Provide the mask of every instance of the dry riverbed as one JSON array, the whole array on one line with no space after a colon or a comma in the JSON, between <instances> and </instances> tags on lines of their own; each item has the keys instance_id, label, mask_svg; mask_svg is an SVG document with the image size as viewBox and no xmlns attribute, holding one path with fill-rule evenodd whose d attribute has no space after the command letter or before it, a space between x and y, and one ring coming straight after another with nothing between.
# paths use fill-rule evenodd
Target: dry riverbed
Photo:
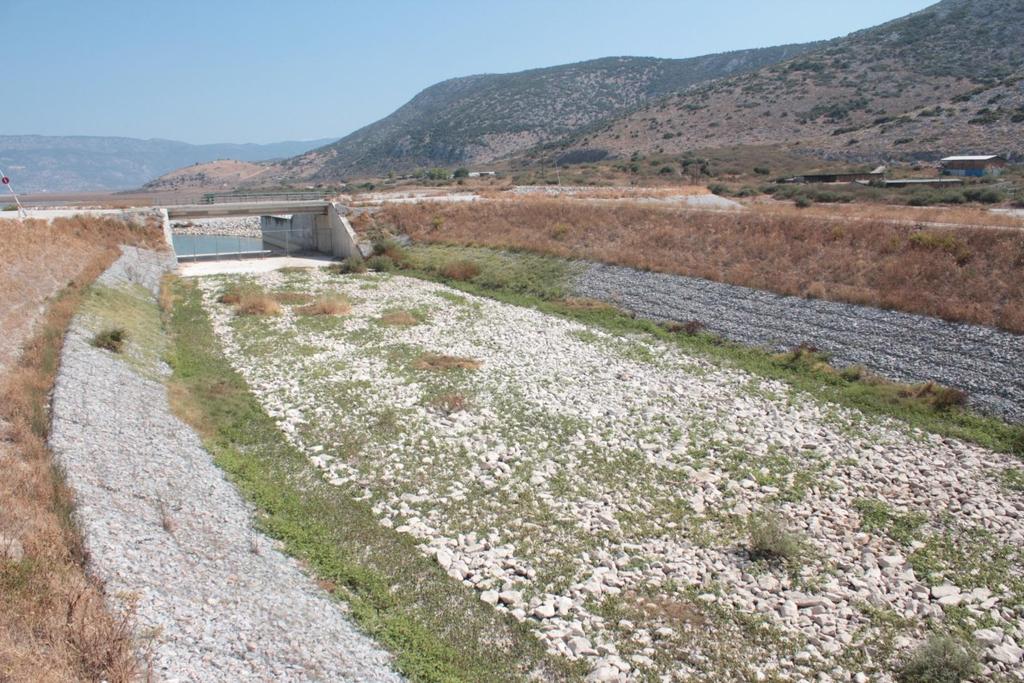
<instances>
[{"instance_id":1,"label":"dry riverbed","mask_svg":"<svg viewBox=\"0 0 1024 683\"><path fill-rule=\"evenodd\" d=\"M202 278L203 301L227 356L279 427L339 491L371 502L382 525L410 534L454 579L476 588L482 600L532 626L552 651L588 662L593 680L769 679L891 680L894 666L932 633L948 631L976 647L981 676L1024 677L1021 618L1024 601L1024 498L1020 460L808 399L788 388L662 345L652 338L619 336L527 309L455 292L441 285L393 275L340 276L315 270ZM227 287L243 281L274 292L345 295L353 306L348 315L302 315L300 296L277 316L244 316L217 300Z\"/></svg>"}]
</instances>

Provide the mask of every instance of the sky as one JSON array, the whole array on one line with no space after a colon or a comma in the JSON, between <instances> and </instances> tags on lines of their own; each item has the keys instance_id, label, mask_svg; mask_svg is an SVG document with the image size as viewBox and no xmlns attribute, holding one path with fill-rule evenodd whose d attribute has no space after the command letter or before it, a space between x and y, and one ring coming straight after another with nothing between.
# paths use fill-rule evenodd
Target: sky
<instances>
[{"instance_id":1,"label":"sky","mask_svg":"<svg viewBox=\"0 0 1024 683\"><path fill-rule=\"evenodd\" d=\"M516 71L616 55L683 58L716 52L832 38L894 19L932 4L934 0L544 0L184 0L0 0L0 134L97 135L175 139L193 143L277 141L340 137L386 115L435 82L458 76Z\"/></svg>"}]
</instances>

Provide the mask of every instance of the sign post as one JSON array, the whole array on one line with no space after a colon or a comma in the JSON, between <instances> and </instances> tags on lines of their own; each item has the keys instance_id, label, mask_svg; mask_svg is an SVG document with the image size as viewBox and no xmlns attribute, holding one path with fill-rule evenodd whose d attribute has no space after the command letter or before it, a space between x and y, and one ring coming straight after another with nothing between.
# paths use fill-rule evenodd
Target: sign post
<instances>
[{"instance_id":1,"label":"sign post","mask_svg":"<svg viewBox=\"0 0 1024 683\"><path fill-rule=\"evenodd\" d=\"M0 183L7 187L14 199L14 201L18 211L19 217L23 219L28 217L27 214L11 184L10 178L0 169Z\"/></svg>"}]
</instances>

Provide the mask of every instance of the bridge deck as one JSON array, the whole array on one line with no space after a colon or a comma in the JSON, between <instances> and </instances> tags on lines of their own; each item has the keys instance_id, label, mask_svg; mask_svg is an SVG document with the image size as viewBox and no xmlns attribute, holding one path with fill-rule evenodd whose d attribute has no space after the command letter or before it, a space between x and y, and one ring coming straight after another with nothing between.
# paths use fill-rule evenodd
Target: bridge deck
<instances>
[{"instance_id":1,"label":"bridge deck","mask_svg":"<svg viewBox=\"0 0 1024 683\"><path fill-rule=\"evenodd\" d=\"M326 215L330 206L329 202L321 200L309 201L284 201L208 204L170 206L166 207L169 219L222 217L231 216L246 216L279 215L304 213Z\"/></svg>"}]
</instances>

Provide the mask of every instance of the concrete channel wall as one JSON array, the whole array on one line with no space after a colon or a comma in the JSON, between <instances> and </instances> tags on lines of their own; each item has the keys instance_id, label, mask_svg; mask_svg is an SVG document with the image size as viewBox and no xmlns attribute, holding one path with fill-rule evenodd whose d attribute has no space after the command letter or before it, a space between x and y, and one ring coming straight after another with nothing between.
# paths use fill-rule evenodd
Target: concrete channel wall
<instances>
[{"instance_id":1,"label":"concrete channel wall","mask_svg":"<svg viewBox=\"0 0 1024 683\"><path fill-rule=\"evenodd\" d=\"M286 216L278 215L265 215L260 217L261 227L264 242L281 248L307 250L330 254L341 259L359 254L355 234L348 220L342 215L343 210L337 203L329 203L324 214L298 213Z\"/></svg>"}]
</instances>

